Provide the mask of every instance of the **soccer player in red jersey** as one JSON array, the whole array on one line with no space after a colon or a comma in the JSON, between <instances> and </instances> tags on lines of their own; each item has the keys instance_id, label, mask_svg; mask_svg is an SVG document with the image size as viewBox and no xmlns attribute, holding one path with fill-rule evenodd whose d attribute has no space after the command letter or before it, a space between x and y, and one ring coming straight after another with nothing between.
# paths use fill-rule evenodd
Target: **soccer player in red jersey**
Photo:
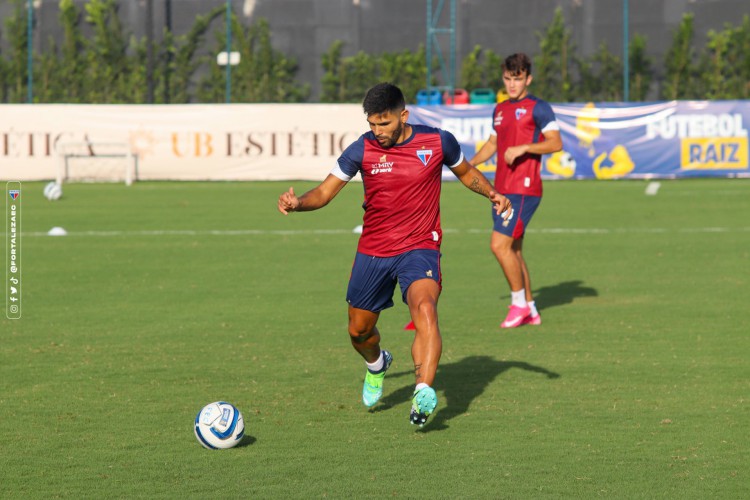
<instances>
[{"instance_id":1,"label":"soccer player in red jersey","mask_svg":"<svg viewBox=\"0 0 750 500\"><path fill-rule=\"evenodd\" d=\"M506 58L503 65L503 80L509 99L497 104L493 113L493 129L488 140L469 162L474 166L484 163L497 152L497 165L494 186L495 190L509 198L514 208L514 213L509 219L502 219L494 216L494 226L491 238L491 249L500 264L511 290L511 304L507 316L500 326L505 329L527 324L537 325L542 323L532 295L529 271L522 252L525 231L542 199L541 155L557 152L562 149L560 130L551 106L546 102L528 93L528 88L532 81L531 62L527 55L518 52Z\"/></svg>"},{"instance_id":2,"label":"soccer player in red jersey","mask_svg":"<svg viewBox=\"0 0 750 500\"><path fill-rule=\"evenodd\" d=\"M363 388L363 403L371 407L382 397L384 376L392 360L391 352L380 348L380 334L376 325L381 311L393 305L393 295L397 282L416 328L412 349L416 385L412 400L410 422L422 426L437 406L437 397L432 387L442 349L442 342L438 326L437 305L441 289L440 248L442 237L440 221L441 168L446 164L466 187L493 201L496 213L510 215L512 205L505 197L497 193L486 178L464 158L458 143L452 134L440 129L407 123L409 115L401 89L389 83L379 83L367 92L362 104L370 130L349 146L338 159L337 165L318 186L300 196L291 188L279 196L278 209L283 213L315 210L326 206L358 172L362 176L365 197L362 235L359 240L347 292L350 340L354 348L365 360L367 367Z\"/></svg>"}]
</instances>

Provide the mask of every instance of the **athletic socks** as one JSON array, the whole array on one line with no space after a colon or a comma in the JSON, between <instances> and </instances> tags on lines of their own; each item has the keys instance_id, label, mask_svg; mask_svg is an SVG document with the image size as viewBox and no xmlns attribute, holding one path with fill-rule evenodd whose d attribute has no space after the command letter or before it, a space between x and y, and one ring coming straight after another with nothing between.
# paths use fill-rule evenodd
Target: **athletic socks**
<instances>
[{"instance_id":1,"label":"athletic socks","mask_svg":"<svg viewBox=\"0 0 750 500\"><path fill-rule=\"evenodd\" d=\"M537 310L535 305L535 301L531 301L527 303L527 304L530 309L530 316L534 317L538 315L539 314Z\"/></svg>"},{"instance_id":2,"label":"athletic socks","mask_svg":"<svg viewBox=\"0 0 750 500\"><path fill-rule=\"evenodd\" d=\"M378 373L382 371L384 367L384 357L382 349L378 358L375 362L371 363L366 362L367 368L371 373Z\"/></svg>"},{"instance_id":3,"label":"athletic socks","mask_svg":"<svg viewBox=\"0 0 750 500\"><path fill-rule=\"evenodd\" d=\"M511 305L523 308L528 307L527 302L525 296L525 292L526 294L524 287L518 291L511 291Z\"/></svg>"}]
</instances>

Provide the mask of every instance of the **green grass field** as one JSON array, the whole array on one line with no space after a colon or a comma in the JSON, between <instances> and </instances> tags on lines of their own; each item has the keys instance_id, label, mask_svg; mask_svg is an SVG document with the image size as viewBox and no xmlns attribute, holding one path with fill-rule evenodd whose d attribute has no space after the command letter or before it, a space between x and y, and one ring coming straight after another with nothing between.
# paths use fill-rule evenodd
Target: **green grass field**
<instances>
[{"instance_id":1,"label":"green grass field","mask_svg":"<svg viewBox=\"0 0 750 500\"><path fill-rule=\"evenodd\" d=\"M488 203L456 183L445 183L443 194L443 293L439 307L444 349L436 385L440 407L422 430L407 423L413 382L407 308L400 302L380 316L383 345L395 354L382 401L369 412L360 402L364 364L348 343L344 294L358 237L351 230L361 222L362 185L349 185L329 206L319 212L282 216L275 210L276 199L291 183L141 183L134 185L66 185L64 199L50 203L42 197L43 183L24 183L22 197L23 318L0 321L0 498L595 498L748 498L750 494L750 287L750 180L664 180L657 196L645 196L645 182L547 182L544 201L528 233L525 249L544 325L503 331L498 328L509 300L507 287L488 247L490 220ZM239 447L225 451L206 451L193 437L192 422L202 405L220 398L233 402L244 413L248 434ZM67 229L68 237L45 236L54 225ZM295 182L298 194L314 184Z\"/></svg>"}]
</instances>

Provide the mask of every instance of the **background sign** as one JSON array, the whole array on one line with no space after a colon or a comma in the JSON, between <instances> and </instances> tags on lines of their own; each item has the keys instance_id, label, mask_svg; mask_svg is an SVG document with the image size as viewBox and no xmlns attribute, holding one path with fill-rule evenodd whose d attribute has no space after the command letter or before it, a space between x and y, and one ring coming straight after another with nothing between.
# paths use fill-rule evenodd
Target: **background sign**
<instances>
[{"instance_id":1,"label":"background sign","mask_svg":"<svg viewBox=\"0 0 750 500\"><path fill-rule=\"evenodd\" d=\"M597 103L553 105L561 131L564 151L543 157L542 175L547 178L601 179L703 177L709 176L750 177L750 164L748 148L748 128L750 124L750 101L671 101L637 104ZM410 121L443 128L454 133L467 157L473 156L490 134L493 105L458 105L454 106L410 106ZM494 175L494 159L479 167L490 176Z\"/></svg>"},{"instance_id":2,"label":"background sign","mask_svg":"<svg viewBox=\"0 0 750 500\"><path fill-rule=\"evenodd\" d=\"M55 179L64 163L62 152L67 144L91 144L80 151L71 169L82 169L87 162L98 168L95 159L89 160L86 155L102 155L103 144L122 144L137 160L140 180L278 180L293 179L322 180L331 171L342 151L369 128L360 104L232 104L210 105L39 105L3 105L0 109L0 180L13 181ZM543 177L548 178L600 179L715 176L750 176L748 134L750 123L750 101L673 101L635 104L598 103L553 105L562 133L564 151L543 157ZM424 123L454 132L469 159L490 135L493 104L471 105L409 106L411 123ZM480 168L492 177L495 158ZM446 168L446 179L456 179Z\"/></svg>"}]
</instances>

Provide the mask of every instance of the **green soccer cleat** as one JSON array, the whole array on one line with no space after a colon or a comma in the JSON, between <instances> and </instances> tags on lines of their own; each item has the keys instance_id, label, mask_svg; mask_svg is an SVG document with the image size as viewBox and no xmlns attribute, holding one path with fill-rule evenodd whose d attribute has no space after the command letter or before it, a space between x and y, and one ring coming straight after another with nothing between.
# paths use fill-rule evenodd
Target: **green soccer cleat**
<instances>
[{"instance_id":1,"label":"green soccer cleat","mask_svg":"<svg viewBox=\"0 0 750 500\"><path fill-rule=\"evenodd\" d=\"M371 407L377 403L381 397L383 392L383 382L385 374L392 362L392 356L390 352L386 350L383 350L384 365L382 370L377 373L373 373L366 369L366 375L364 380L362 396L363 402L367 407Z\"/></svg>"},{"instance_id":2,"label":"green soccer cleat","mask_svg":"<svg viewBox=\"0 0 750 500\"><path fill-rule=\"evenodd\" d=\"M421 427L426 423L427 419L434 411L437 405L438 400L434 389L428 386L414 393L412 401L412 405L410 415L410 423L419 425Z\"/></svg>"}]
</instances>

